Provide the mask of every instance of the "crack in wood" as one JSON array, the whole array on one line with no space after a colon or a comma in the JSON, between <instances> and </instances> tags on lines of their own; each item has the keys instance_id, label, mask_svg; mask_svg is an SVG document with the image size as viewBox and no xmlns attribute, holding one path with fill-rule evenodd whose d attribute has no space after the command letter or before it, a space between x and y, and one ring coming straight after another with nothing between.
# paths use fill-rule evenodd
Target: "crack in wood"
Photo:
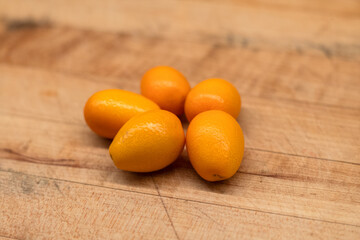
<instances>
[{"instance_id":1,"label":"crack in wood","mask_svg":"<svg viewBox=\"0 0 360 240\"><path fill-rule=\"evenodd\" d=\"M181 198L177 197L160 195L159 190L157 194L143 192L125 189L116 188L85 183L68 180L61 179L41 176L8 170L0 169L0 172L6 172L16 174L26 175L30 176L57 181L70 183L83 185L96 187L100 188L109 189L143 195L158 197L162 198L173 199L187 202L191 202L209 205L214 206L224 207L234 209L244 210L254 212L258 212L267 214L294 218L314 221L342 225L356 227L360 227L360 225L344 223L340 222L336 222L325 220L307 217L293 215L266 211L239 207L216 203L207 202L203 202L198 200ZM158 186L155 184L155 188ZM154 184L156 182L153 180Z\"/></svg>"},{"instance_id":2,"label":"crack in wood","mask_svg":"<svg viewBox=\"0 0 360 240\"><path fill-rule=\"evenodd\" d=\"M155 180L152 175L151 177L153 182L156 190L161 201L163 207L169 220L173 230L175 234L177 239L179 240L180 239L178 234L176 230L172 220L169 214L166 206L163 200L159 190L158 186L155 181Z\"/></svg>"}]
</instances>

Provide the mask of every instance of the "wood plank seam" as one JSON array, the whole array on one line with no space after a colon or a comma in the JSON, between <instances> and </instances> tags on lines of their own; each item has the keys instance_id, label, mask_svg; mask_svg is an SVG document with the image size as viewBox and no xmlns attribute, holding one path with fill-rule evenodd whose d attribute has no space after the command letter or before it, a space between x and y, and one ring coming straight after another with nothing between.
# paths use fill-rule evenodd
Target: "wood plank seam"
<instances>
[{"instance_id":1,"label":"wood plank seam","mask_svg":"<svg viewBox=\"0 0 360 240\"><path fill-rule=\"evenodd\" d=\"M54 159L36 158L32 157L22 154L16 152L11 149L6 148L0 149L0 151L6 152L12 154L16 156L18 156L18 158L8 158L15 161L26 162L37 164L55 166L60 166L76 168L85 169L98 169L96 168L91 168L72 164L62 164L61 161L62 162L66 161L70 162L74 162L74 160L72 159ZM117 172L117 170L103 169L104 171L113 172ZM53 164L53 162L60 162L60 163L58 164Z\"/></svg>"},{"instance_id":2,"label":"wood plank seam","mask_svg":"<svg viewBox=\"0 0 360 240\"><path fill-rule=\"evenodd\" d=\"M18 158L10 158L11 160L29 162L39 164L55 166L63 166L76 168L87 169L95 169L97 168L82 167L82 166L66 164L67 163L63 164L60 162L74 162L74 160L72 159L44 159L36 158L15 152L14 150L6 148L2 148L4 149L0 149L0 151L6 152L12 154L16 156L18 156ZM323 158L293 154L274 151L260 149L247 147L244 149L248 150L252 150L255 151L273 153L288 156L296 157L300 157L314 159L324 161L339 162L337 163L348 164L358 166L360 166L360 164L352 162L347 162L339 160ZM111 172L116 172L116 170L112 170L104 169L103 170ZM52 163L55 162L59 162L61 163L54 164ZM267 177L265 175L261 175L265 177ZM236 172L240 172L239 170Z\"/></svg>"},{"instance_id":3,"label":"wood plank seam","mask_svg":"<svg viewBox=\"0 0 360 240\"><path fill-rule=\"evenodd\" d=\"M253 173L248 172L238 171L237 173L248 175L257 176L267 178L273 178L288 179L292 179L290 178L283 177L276 175L265 175ZM325 190L329 192L343 193L347 193L347 192L332 190L321 188L310 187L306 186L306 187L297 186L297 188L302 189L321 191ZM290 187L294 187L294 186L289 184L277 183L278 186ZM242 187L241 186L234 184L226 184L229 185L238 187Z\"/></svg>"},{"instance_id":4,"label":"wood plank seam","mask_svg":"<svg viewBox=\"0 0 360 240\"><path fill-rule=\"evenodd\" d=\"M231 206L223 204L215 203L203 202L198 200L186 199L177 197L162 195L163 198L172 199L191 202L199 203L208 205L224 207L228 208L244 210L248 211L257 212L274 215L287 217L291 217L295 218L315 221L342 225L355 227L359 227L360 229L360 225L344 223L328 221L314 218L304 217L294 215L277 213L260 210L256 210L248 208L246 208ZM131 190L115 188L96 185L97 184L90 184L78 182L70 180L58 179L57 178L45 177L32 174L27 174L20 172L0 169L0 172L4 172L17 174L34 177L57 181L70 183L83 185L101 188L114 190L118 190L124 192L129 192L137 194L160 197L159 196L158 194L147 193Z\"/></svg>"},{"instance_id":5,"label":"wood plank seam","mask_svg":"<svg viewBox=\"0 0 360 240\"><path fill-rule=\"evenodd\" d=\"M353 162L348 162L340 160L324 158L309 156L295 154L279 152L275 151L268 150L255 148L247 147L245 149L257 151L264 152L279 154L284 155L296 157L311 158L319 160L335 162L347 164L353 165L360 166L360 164Z\"/></svg>"},{"instance_id":6,"label":"wood plank seam","mask_svg":"<svg viewBox=\"0 0 360 240\"><path fill-rule=\"evenodd\" d=\"M156 194L140 192L141 191L130 190L126 189L116 188L106 186L102 186L94 184L83 183L70 180L54 178L41 176L36 175L32 174L28 174L20 172L15 171L7 170L0 169L0 172L5 172L17 174L34 177L42 178L51 180L64 182L77 184L81 184L81 185L97 187L106 189L117 190L125 192L129 192L134 193L146 195L153 196L157 197L158 195Z\"/></svg>"},{"instance_id":7,"label":"wood plank seam","mask_svg":"<svg viewBox=\"0 0 360 240\"><path fill-rule=\"evenodd\" d=\"M164 202L161 194L160 193L158 186L153 177L152 175L151 177L152 181L156 190L158 194L158 196L160 200L165 211L171 225L174 233L177 239L180 240L179 236L176 230L173 222L169 214L166 206Z\"/></svg>"},{"instance_id":8,"label":"wood plank seam","mask_svg":"<svg viewBox=\"0 0 360 240\"><path fill-rule=\"evenodd\" d=\"M53 160L52 160L48 162L41 162L41 159L26 156L22 154L20 154L21 158L14 158L8 157L8 159L23 162L21 161L37 164L44 165L57 166L61 166L74 168L85 169L91 169L96 170L99 168L91 167L80 166L78 165L64 164L58 163L60 164L54 164L50 163L55 161ZM256 174L249 172L244 172L239 169L237 172L238 173L244 174L255 175L262 177L270 178L293 179L289 176L275 175ZM348 162L339 161L335 160L318 158L301 156L292 154L291 156L296 157L300 157L313 159L325 161L337 162L339 163L360 166L360 164L359 164ZM263 150L259 149L250 148L246 148L246 149L256 151L273 153L283 155L287 155L289 156L289 154L284 154L279 152ZM100 169L107 172L118 172L117 170L107 169ZM6 152L10 152L6 149L5 150ZM186 169L190 169L191 168L185 167ZM15 152L11 150L11 153ZM5 149L0 149L1 150L3 150Z\"/></svg>"},{"instance_id":9,"label":"wood plank seam","mask_svg":"<svg viewBox=\"0 0 360 240\"><path fill-rule=\"evenodd\" d=\"M236 172L239 174L243 174L261 177L268 178L283 179L287 180L291 179L295 179L293 178L294 177L275 174L270 175L253 173L251 172L247 172L241 171L240 169ZM100 170L97 168L81 167L77 166L65 165L50 164L38 162L28 162L33 163L39 165L59 166L73 168L85 169L94 170ZM324 190L331 191L333 190L318 188L317 188L306 186L308 187L302 187L298 186L298 188L308 189L319 190ZM192 167L186 166L177 166L177 168L192 169ZM117 170L111 171L107 169L101 169L101 171L110 172L120 172ZM286 184L282 184L278 183L278 185L290 187L292 187L292 185ZM7 158L8 160L13 161L19 161L21 162L22 160ZM224 185L228 185L240 187L239 185L227 183ZM341 192L339 191L334 191L332 192ZM67 180L65 179L58 179L61 180ZM114 189L119 189L117 188L111 188ZM155 190L157 186L156 184L155 188ZM139 193L143 193L141 192L136 192ZM80 183L82 182L78 182L76 183ZM120 187L119 190L121 190ZM38 176L41 177L43 176Z\"/></svg>"}]
</instances>

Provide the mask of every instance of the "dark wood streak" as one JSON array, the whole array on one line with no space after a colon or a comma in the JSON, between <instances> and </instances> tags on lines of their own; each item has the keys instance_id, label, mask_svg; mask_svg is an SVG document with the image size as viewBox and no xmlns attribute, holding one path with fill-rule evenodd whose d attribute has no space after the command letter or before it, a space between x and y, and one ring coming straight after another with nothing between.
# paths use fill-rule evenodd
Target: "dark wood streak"
<instances>
[{"instance_id":1,"label":"dark wood streak","mask_svg":"<svg viewBox=\"0 0 360 240\"><path fill-rule=\"evenodd\" d=\"M8 148L2 148L1 150L0 148L0 153L4 152L10 155L8 156L4 156L0 155L0 159L3 158L8 158L11 160L26 162L40 164L54 166L59 166L77 168L82 169L99 170L111 172L115 172L119 171L112 168L97 167L92 167L85 165L83 165L78 161L74 159L67 159L63 158L57 159L34 157L19 153L18 152Z\"/></svg>"},{"instance_id":2,"label":"dark wood streak","mask_svg":"<svg viewBox=\"0 0 360 240\"><path fill-rule=\"evenodd\" d=\"M8 148L2 148L0 151L10 154L12 159L17 160L25 161L28 162L45 164L50 165L54 165L71 166L73 167L78 165L76 165L70 164L76 162L74 159L59 159L41 158L37 158L33 157L23 154L20 153Z\"/></svg>"},{"instance_id":3,"label":"dark wood streak","mask_svg":"<svg viewBox=\"0 0 360 240\"><path fill-rule=\"evenodd\" d=\"M26 29L30 29L42 27L49 27L52 25L51 23L48 19L40 20L35 20L31 18L15 19L8 19L5 17L3 17L2 20L5 24L5 27L7 31L16 31Z\"/></svg>"},{"instance_id":4,"label":"dark wood streak","mask_svg":"<svg viewBox=\"0 0 360 240\"><path fill-rule=\"evenodd\" d=\"M1 151L10 154L10 156L4 156L9 158L13 160L55 166L60 166L77 168L84 169L101 170L111 172L118 172L118 170L111 168L104 168L100 166L96 166L90 167L82 164L78 161L74 159L67 159L63 158L59 159L43 158L35 157L22 154L12 149L4 148L0 150ZM309 176L290 174L279 173L273 172L253 172L247 171L240 167L236 174L243 174L261 177L293 181L315 183L343 184L342 182L336 179L326 179L313 177ZM180 158L168 167L165 169L170 172L176 168L193 169L191 165L187 156L181 156ZM347 185L351 185L355 187L359 187L359 184L346 182ZM223 184L230 185L235 185L227 181L224 181ZM161 170L156 172L161 174L163 171ZM247 158L247 162L252 160ZM144 175L149 175L145 173Z\"/></svg>"}]
</instances>

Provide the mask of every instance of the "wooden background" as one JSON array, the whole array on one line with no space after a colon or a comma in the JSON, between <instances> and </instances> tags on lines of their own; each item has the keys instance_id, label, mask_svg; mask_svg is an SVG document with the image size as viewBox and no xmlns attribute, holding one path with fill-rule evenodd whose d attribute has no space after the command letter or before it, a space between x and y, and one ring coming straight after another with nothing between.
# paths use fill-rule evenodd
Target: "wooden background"
<instances>
[{"instance_id":1,"label":"wooden background","mask_svg":"<svg viewBox=\"0 0 360 240\"><path fill-rule=\"evenodd\" d=\"M0 239L352 239L360 239L360 3L356 0L244 0L151 0L130 1L62 0L0 0ZM159 172L148 174L137 174L120 171L115 168L108 154L109 141L99 138L88 129L82 115L83 106L90 95L100 89L119 88L139 92L139 81L146 70L157 65L170 65L182 71L193 85L209 77L221 77L232 81L242 95L243 107L238 121L244 130L246 145L244 160L237 174L229 180L217 183L204 182L192 169L185 152L173 165Z\"/></svg>"}]
</instances>

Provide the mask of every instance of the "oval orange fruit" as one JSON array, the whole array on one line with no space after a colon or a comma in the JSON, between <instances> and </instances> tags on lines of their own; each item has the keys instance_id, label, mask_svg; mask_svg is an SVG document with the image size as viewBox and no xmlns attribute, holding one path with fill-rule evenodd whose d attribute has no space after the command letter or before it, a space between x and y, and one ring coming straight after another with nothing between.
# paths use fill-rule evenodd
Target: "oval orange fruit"
<instances>
[{"instance_id":1,"label":"oval orange fruit","mask_svg":"<svg viewBox=\"0 0 360 240\"><path fill-rule=\"evenodd\" d=\"M140 114L130 119L120 130L115 137L109 148L110 155L114 163L119 169L136 172L149 172L158 170L163 168L175 161L182 151L184 147L185 139L184 132L180 121L176 115L164 110L155 110Z\"/></svg>"},{"instance_id":2,"label":"oval orange fruit","mask_svg":"<svg viewBox=\"0 0 360 240\"><path fill-rule=\"evenodd\" d=\"M217 110L211 110L198 114L190 123L187 131L186 140L186 146L189 158L192 165L198 174L207 181L218 181L228 179L236 173L241 164L244 152L244 138L242 130L240 126L232 116L225 112Z\"/></svg>"},{"instance_id":3,"label":"oval orange fruit","mask_svg":"<svg viewBox=\"0 0 360 240\"><path fill-rule=\"evenodd\" d=\"M94 132L103 137L109 138L113 138L124 124L132 117L140 113L155 109L159 109L159 106L155 103L141 95L128 91L117 89L109 89L107 90L99 91L92 95L88 100L84 108L84 117L87 124Z\"/></svg>"},{"instance_id":4,"label":"oval orange fruit","mask_svg":"<svg viewBox=\"0 0 360 240\"><path fill-rule=\"evenodd\" d=\"M187 95L190 90L190 86L187 80L180 72L175 69L171 67L165 66L157 66L147 71L144 75L141 82L141 94L150 99L159 105L161 109L169 111L177 115L181 115L184 110L184 103Z\"/></svg>"},{"instance_id":5,"label":"oval orange fruit","mask_svg":"<svg viewBox=\"0 0 360 240\"><path fill-rule=\"evenodd\" d=\"M223 79L214 78L205 80L196 85L188 94L185 103L185 113L188 120L190 121L198 114L205 111L212 110L221 110L227 112L235 118L239 115L241 107L241 98L239 93L235 87L229 82Z\"/></svg>"}]
</instances>

